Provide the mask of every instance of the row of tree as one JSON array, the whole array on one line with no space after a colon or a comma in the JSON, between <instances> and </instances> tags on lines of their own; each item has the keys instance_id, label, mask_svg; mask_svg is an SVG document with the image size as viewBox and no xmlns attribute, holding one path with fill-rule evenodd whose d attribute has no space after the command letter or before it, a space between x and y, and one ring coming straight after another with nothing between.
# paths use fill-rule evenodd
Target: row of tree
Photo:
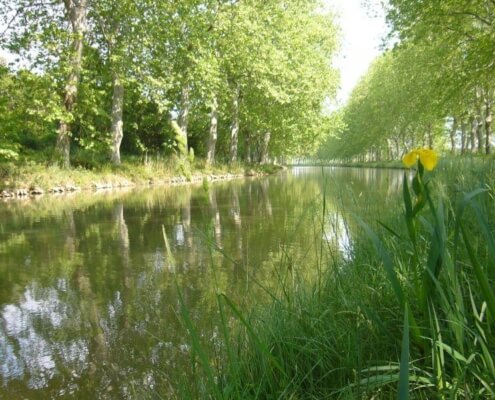
<instances>
[{"instance_id":1,"label":"row of tree","mask_svg":"<svg viewBox=\"0 0 495 400\"><path fill-rule=\"evenodd\" d=\"M493 50L495 43L495 2L487 0L434 0L430 1L404 0L390 0L385 10L391 31L388 42L396 44L376 60L355 88L342 114L345 128L338 134L328 140L321 150L321 157L367 160L396 159L413 147L433 147L457 153L490 153L492 144L492 108L495 86L495 57Z\"/></svg>"},{"instance_id":2,"label":"row of tree","mask_svg":"<svg viewBox=\"0 0 495 400\"><path fill-rule=\"evenodd\" d=\"M232 162L239 160L266 162L271 158L306 153L316 148L328 122L321 112L323 100L334 97L338 83L338 74L330 65L337 46L336 28L331 14L323 12L317 0L155 0L6 0L0 5L1 45L17 56L17 62L9 68L4 64L0 69L0 158L14 158L30 150L46 149L51 143L55 148L55 160L65 166L70 165L72 149L109 154L113 164L121 163L121 150L131 154L147 152L186 153L192 149L212 163L218 156Z\"/></svg>"}]
</instances>

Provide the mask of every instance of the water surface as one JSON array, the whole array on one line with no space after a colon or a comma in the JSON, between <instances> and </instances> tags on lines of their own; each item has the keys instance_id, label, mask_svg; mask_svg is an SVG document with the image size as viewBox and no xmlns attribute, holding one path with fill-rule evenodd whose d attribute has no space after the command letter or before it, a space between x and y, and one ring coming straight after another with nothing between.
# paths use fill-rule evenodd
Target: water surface
<instances>
[{"instance_id":1,"label":"water surface","mask_svg":"<svg viewBox=\"0 0 495 400\"><path fill-rule=\"evenodd\" d=\"M218 334L214 321L218 312L217 293L224 293L238 304L256 307L264 302L264 288L276 285L282 260L290 259L290 264L309 271L322 239L326 241L339 257L352 258L353 225L347 221L349 210L375 219L388 205L396 202L402 174L395 171L378 170L298 167L275 177L212 184L208 189L202 186L175 187L42 198L37 200L0 203L0 399L111 398L171 397L179 380L186 382L190 372L189 340L180 317L179 289L194 323L204 340L216 341ZM170 250L165 247L164 231Z\"/></svg>"}]
</instances>

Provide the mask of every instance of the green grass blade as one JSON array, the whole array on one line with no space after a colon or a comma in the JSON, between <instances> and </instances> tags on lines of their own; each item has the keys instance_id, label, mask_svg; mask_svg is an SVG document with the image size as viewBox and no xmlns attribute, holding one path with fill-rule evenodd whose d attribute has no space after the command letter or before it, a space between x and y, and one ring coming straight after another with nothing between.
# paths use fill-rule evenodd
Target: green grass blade
<instances>
[{"instance_id":1,"label":"green grass blade","mask_svg":"<svg viewBox=\"0 0 495 400\"><path fill-rule=\"evenodd\" d=\"M466 207L471 201L473 199L479 195L488 191L486 189L479 188L465 195L460 203L458 204L456 214L457 223L455 228L454 239L454 248L457 249L457 245L459 240L460 234L460 222L463 214ZM455 258L458 256L455 254Z\"/></svg>"},{"instance_id":2,"label":"green grass blade","mask_svg":"<svg viewBox=\"0 0 495 400\"><path fill-rule=\"evenodd\" d=\"M258 349L283 376L287 379L287 375L284 369L281 365L275 358L261 341L254 330L251 324L246 320L241 312L225 294L221 294L226 303L241 322L248 332L255 343Z\"/></svg>"},{"instance_id":3,"label":"green grass blade","mask_svg":"<svg viewBox=\"0 0 495 400\"><path fill-rule=\"evenodd\" d=\"M227 319L227 317L225 314L223 305L221 300L221 296L217 294L217 300L220 319L221 325L220 325L222 333L224 340L224 346L226 350L227 356L228 368L232 373L232 379L234 379L235 383L234 387L239 387L238 383L239 379L238 373L239 371L238 364L238 360L236 354L233 350L235 347L231 340L230 335Z\"/></svg>"},{"instance_id":4,"label":"green grass blade","mask_svg":"<svg viewBox=\"0 0 495 400\"><path fill-rule=\"evenodd\" d=\"M406 303L405 299L405 295L396 272L391 258L379 238L374 232L363 220L356 216L355 215L356 220L363 228L366 232L369 238L372 240L374 247L383 263L386 273L399 304L404 307ZM412 313L409 304L407 306L409 310L408 314L409 318L409 326L415 340L416 344L423 348L424 346L423 340L421 336L420 330Z\"/></svg>"},{"instance_id":5,"label":"green grass blade","mask_svg":"<svg viewBox=\"0 0 495 400\"><path fill-rule=\"evenodd\" d=\"M472 206L475 212L477 219L478 225L480 228L485 240L487 246L489 258L491 265L488 269L495 267L495 242L490 228L484 215L479 206L472 202Z\"/></svg>"},{"instance_id":6,"label":"green grass blade","mask_svg":"<svg viewBox=\"0 0 495 400\"><path fill-rule=\"evenodd\" d=\"M408 400L409 398L409 336L409 324L408 309L407 304L404 308L404 330L403 334L401 356L399 377L398 396L398 400Z\"/></svg>"},{"instance_id":7,"label":"green grass blade","mask_svg":"<svg viewBox=\"0 0 495 400\"><path fill-rule=\"evenodd\" d=\"M404 172L403 179L403 196L404 200L405 210L406 219L412 219L413 215L413 211L412 202L409 189L407 176Z\"/></svg>"},{"instance_id":8,"label":"green grass blade","mask_svg":"<svg viewBox=\"0 0 495 400\"><path fill-rule=\"evenodd\" d=\"M371 240L379 256L382 261L388 278L392 286L392 288L400 305L404 306L405 302L405 298L404 293L398 278L391 258L380 240L373 230L361 219L358 217L356 217L357 221L363 228L366 232L368 236Z\"/></svg>"},{"instance_id":9,"label":"green grass blade","mask_svg":"<svg viewBox=\"0 0 495 400\"><path fill-rule=\"evenodd\" d=\"M197 353L200 363L206 376L206 382L209 388L210 393L214 393L216 399L222 399L223 396L218 387L215 380L215 374L210 364L210 361L200 340L200 336L194 326L180 289L176 281L176 285L179 301L182 319L187 330L188 330L192 343L193 350Z\"/></svg>"},{"instance_id":10,"label":"green grass blade","mask_svg":"<svg viewBox=\"0 0 495 400\"><path fill-rule=\"evenodd\" d=\"M475 273L476 278L480 286L481 292L489 310L492 316L492 318L495 317L495 295L490 284L488 279L479 263L473 248L472 247L468 238L468 236L463 226L461 224L461 233L470 259Z\"/></svg>"},{"instance_id":11,"label":"green grass blade","mask_svg":"<svg viewBox=\"0 0 495 400\"><path fill-rule=\"evenodd\" d=\"M402 238L400 234L399 234L389 226L384 223L380 221L377 221L377 223L381 226L398 239L401 240L402 240Z\"/></svg>"}]
</instances>

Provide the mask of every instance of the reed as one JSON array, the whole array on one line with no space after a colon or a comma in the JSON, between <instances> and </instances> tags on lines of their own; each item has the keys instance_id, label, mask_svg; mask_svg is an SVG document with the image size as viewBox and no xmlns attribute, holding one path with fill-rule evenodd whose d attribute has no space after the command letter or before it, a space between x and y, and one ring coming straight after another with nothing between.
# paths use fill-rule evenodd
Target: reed
<instances>
[{"instance_id":1,"label":"reed","mask_svg":"<svg viewBox=\"0 0 495 400\"><path fill-rule=\"evenodd\" d=\"M426 172L420 162L412 180L404 174L402 206L391 210L377 223L365 222L355 215L349 217L355 224L351 259L337 258L330 246L322 246L315 258L317 265L290 265L290 258L283 258L278 268L279 283L277 289L267 289L271 303L253 310L243 309L224 295L217 296L223 347L214 354L191 333L192 345L200 357L203 373L198 376L206 389L197 397L236 399L377 399L495 399L495 294L493 289L495 276L494 164L490 159L467 158L443 160L434 172ZM303 271L316 270L316 277L308 281ZM325 198L319 218L327 220ZM185 313L184 318L190 331L194 330Z\"/></svg>"}]
</instances>

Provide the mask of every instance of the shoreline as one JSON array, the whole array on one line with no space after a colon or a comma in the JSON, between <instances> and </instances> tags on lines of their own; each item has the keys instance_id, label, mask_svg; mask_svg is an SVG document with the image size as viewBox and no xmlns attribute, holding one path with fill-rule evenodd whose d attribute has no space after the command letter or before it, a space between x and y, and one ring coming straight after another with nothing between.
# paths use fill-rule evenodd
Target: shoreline
<instances>
[{"instance_id":1,"label":"shoreline","mask_svg":"<svg viewBox=\"0 0 495 400\"><path fill-rule=\"evenodd\" d=\"M350 168L359 168L382 169L407 169L402 163L401 161L388 161L386 162L372 162L368 163L364 162L350 163L323 163L301 164L295 164L289 166L293 167L327 167Z\"/></svg>"},{"instance_id":2,"label":"shoreline","mask_svg":"<svg viewBox=\"0 0 495 400\"><path fill-rule=\"evenodd\" d=\"M157 172L157 177L147 177L142 175L134 176L123 174L109 173L101 171L96 173L88 170L77 170L58 171L56 177L50 176L49 171L34 176L22 175L14 179L20 183L9 182L9 175L0 187L0 198L3 202L11 201L37 199L44 196L57 196L85 192L97 192L135 188L150 188L164 186L180 186L192 184L205 184L236 179L260 177L275 174L287 168L285 166L271 165L264 166L236 167L227 170L199 171L197 170L188 177L184 175L164 175L162 170ZM77 178L74 174L84 174ZM45 183L38 184L39 179Z\"/></svg>"}]
</instances>

